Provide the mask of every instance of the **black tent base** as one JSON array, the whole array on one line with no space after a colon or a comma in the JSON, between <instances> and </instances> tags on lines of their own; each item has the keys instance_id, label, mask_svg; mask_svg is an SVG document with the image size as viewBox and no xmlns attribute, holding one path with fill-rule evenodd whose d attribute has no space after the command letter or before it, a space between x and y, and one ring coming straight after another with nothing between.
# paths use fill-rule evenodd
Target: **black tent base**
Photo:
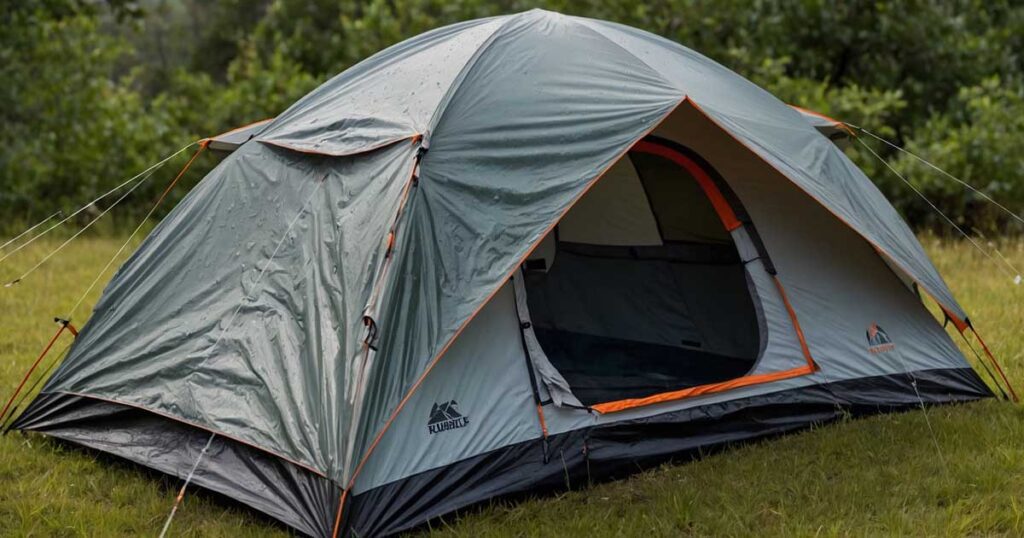
<instances>
[{"instance_id":1,"label":"black tent base","mask_svg":"<svg viewBox=\"0 0 1024 538\"><path fill-rule=\"evenodd\" d=\"M920 401L905 373L817 385L562 433L550 436L546 452L541 440L518 443L418 474L348 497L342 527L345 536L381 536L416 529L441 517L469 509L498 498L509 499L586 487L590 484L621 478L669 461L685 461L737 443L781 435L852 416L919 409L922 401L929 405L971 401L993 395L971 368L915 371ZM18 429L36 431L74 444L115 455L175 477L187 473L210 433L139 409L56 392L39 397L15 425ZM331 481L257 449L218 436L194 481L198 485L230 497L303 533L316 536L331 536L340 491Z\"/></svg>"},{"instance_id":2,"label":"black tent base","mask_svg":"<svg viewBox=\"0 0 1024 538\"><path fill-rule=\"evenodd\" d=\"M917 397L908 374L873 377L813 386L658 415L641 420L616 423L549 436L546 460L541 440L520 443L419 474L350 497L345 510L345 524L359 536L387 535L412 530L446 515L472 508L495 498L513 498L582 488L594 483L620 479L667 462L686 461L738 443L795 432L844 418L920 409L922 400L926 405L957 403L992 397L992 393L972 369L968 368L919 371L914 373L921 399Z\"/></svg>"},{"instance_id":3,"label":"black tent base","mask_svg":"<svg viewBox=\"0 0 1024 538\"><path fill-rule=\"evenodd\" d=\"M13 426L19 430L39 432L63 441L113 455L181 479L188 473L211 434L207 431L136 408L63 393L48 393L38 397ZM228 497L305 534L316 536L329 535L340 494L337 486L327 479L258 449L218 436L214 441L192 481L196 485Z\"/></svg>"}]
</instances>

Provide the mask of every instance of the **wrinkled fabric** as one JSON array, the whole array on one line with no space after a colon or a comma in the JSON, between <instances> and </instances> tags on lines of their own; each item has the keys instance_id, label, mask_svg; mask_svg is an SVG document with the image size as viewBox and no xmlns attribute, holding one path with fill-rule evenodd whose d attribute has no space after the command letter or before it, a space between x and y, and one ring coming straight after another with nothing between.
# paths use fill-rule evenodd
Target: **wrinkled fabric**
<instances>
[{"instance_id":1,"label":"wrinkled fabric","mask_svg":"<svg viewBox=\"0 0 1024 538\"><path fill-rule=\"evenodd\" d=\"M411 170L416 146L405 141L359 158L310 157L257 143L245 145L217 168L164 221L113 278L66 359L43 391L85 394L148 409L240 439L333 478L341 475L343 440L348 428L355 389L348 382L362 348L362 313L381 260L385 236Z\"/></svg>"},{"instance_id":2,"label":"wrinkled fabric","mask_svg":"<svg viewBox=\"0 0 1024 538\"><path fill-rule=\"evenodd\" d=\"M82 397L51 393L41 397L33 412L20 417L16 428L35 431L65 441L112 454L143 466L185 479L211 436L208 432L134 408ZM263 451L218 436L212 440L192 478L191 484L215 491L272 517L309 536L330 536L340 491L332 482L307 470L301 469Z\"/></svg>"},{"instance_id":3,"label":"wrinkled fabric","mask_svg":"<svg viewBox=\"0 0 1024 538\"><path fill-rule=\"evenodd\" d=\"M88 395L145 409L230 436L345 484L410 398L406 398L533 247L598 178L638 140L687 102L847 224L962 320L967 317L905 223L865 176L799 114L763 90L707 58L661 38L619 25L536 10L441 28L395 45L328 81L258 131L221 164L170 214L114 277L70 353L43 391ZM380 289L373 318L377 332L373 348L364 348L363 313ZM397 223L387 272L383 268L393 224ZM419 180L409 183L415 163L419 162Z\"/></svg>"},{"instance_id":4,"label":"wrinkled fabric","mask_svg":"<svg viewBox=\"0 0 1024 538\"><path fill-rule=\"evenodd\" d=\"M338 155L355 153L384 141L425 133L429 128L432 117L464 66L506 18L495 18L469 21L431 31L404 41L376 54L338 75L295 103L278 117L258 138L305 151Z\"/></svg>"}]
</instances>

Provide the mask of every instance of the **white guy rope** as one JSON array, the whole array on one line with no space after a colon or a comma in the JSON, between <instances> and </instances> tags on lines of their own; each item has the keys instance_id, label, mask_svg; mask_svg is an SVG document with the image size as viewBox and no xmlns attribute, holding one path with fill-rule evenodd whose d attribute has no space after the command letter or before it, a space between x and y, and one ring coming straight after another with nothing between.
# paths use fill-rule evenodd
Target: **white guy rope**
<instances>
[{"instance_id":1,"label":"white guy rope","mask_svg":"<svg viewBox=\"0 0 1024 538\"><path fill-rule=\"evenodd\" d=\"M54 213L43 220L32 226L6 242L2 245L0 245L0 250L2 250L22 237L56 217L61 215L62 211L59 210Z\"/></svg>"},{"instance_id":2,"label":"white guy rope","mask_svg":"<svg viewBox=\"0 0 1024 538\"><path fill-rule=\"evenodd\" d=\"M927 409L919 390L918 385L918 381L899 349L892 350L896 354L906 373L911 378L911 385L918 400L928 429L938 456L945 472L949 476L949 469L947 461L939 443L937 435L931 423Z\"/></svg>"},{"instance_id":3,"label":"white guy rope","mask_svg":"<svg viewBox=\"0 0 1024 538\"><path fill-rule=\"evenodd\" d=\"M883 158L879 155L859 137L855 139L876 158L885 165L888 169L908 186L936 212L946 220L953 228L967 239L980 252L990 260L1006 270L1009 266L1009 275L1015 282L1019 282L1020 273L1014 266L1004 259L1004 264L1000 264L998 260L985 250L981 246L975 239L968 234L948 216L944 213L916 187L890 164Z\"/></svg>"},{"instance_id":4,"label":"white guy rope","mask_svg":"<svg viewBox=\"0 0 1024 538\"><path fill-rule=\"evenodd\" d=\"M1014 266L1010 261L999 249L996 243L988 239L980 230L973 228L972 230L982 238L992 250L1004 263L1012 268ZM1020 285L1022 281L1022 277L1019 271L1015 270L1018 273L1013 281L1015 285Z\"/></svg>"},{"instance_id":5,"label":"white guy rope","mask_svg":"<svg viewBox=\"0 0 1024 538\"><path fill-rule=\"evenodd\" d=\"M104 267L96 276L89 286L76 302L64 319L71 320L74 313L78 308L89 293L96 285L100 279L129 244L149 220L160 205L159 201L153 205L146 215L142 219L137 226L126 240L110 259Z\"/></svg>"},{"instance_id":6,"label":"white guy rope","mask_svg":"<svg viewBox=\"0 0 1024 538\"><path fill-rule=\"evenodd\" d=\"M986 193L919 156L901 147L862 127L846 123L848 126L856 129L903 153L908 155L948 178L958 183L979 195L991 203L1022 224L1024 224L1024 218L1015 213L994 199Z\"/></svg>"},{"instance_id":7,"label":"white guy rope","mask_svg":"<svg viewBox=\"0 0 1024 538\"><path fill-rule=\"evenodd\" d=\"M115 187L86 204L60 221L3 256L0 260L1 263L9 257L35 241L79 214L89 207L146 174L150 174L167 162L197 143L197 141L184 146L172 154ZM32 228L39 226L38 224ZM23 232L19 237L25 233Z\"/></svg>"},{"instance_id":8,"label":"white guy rope","mask_svg":"<svg viewBox=\"0 0 1024 538\"><path fill-rule=\"evenodd\" d=\"M201 461L210 447L215 437L216 433L211 433L207 442L198 456L191 469L175 500L174 504L164 524L159 537L164 538L169 530L172 521L184 497L186 489L193 477Z\"/></svg>"},{"instance_id":9,"label":"white guy rope","mask_svg":"<svg viewBox=\"0 0 1024 538\"><path fill-rule=\"evenodd\" d=\"M149 179L156 170L153 169L123 194L118 199L69 238L45 256L37 263L18 277L3 286L8 288L20 282L40 267L83 233L115 207L135 190Z\"/></svg>"}]
</instances>

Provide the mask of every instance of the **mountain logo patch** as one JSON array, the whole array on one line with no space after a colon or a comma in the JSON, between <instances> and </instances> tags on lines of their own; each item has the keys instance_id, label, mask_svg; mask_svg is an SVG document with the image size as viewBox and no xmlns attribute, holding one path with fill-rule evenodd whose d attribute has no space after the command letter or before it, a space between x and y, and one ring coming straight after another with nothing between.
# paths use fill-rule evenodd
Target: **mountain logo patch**
<instances>
[{"instance_id":1,"label":"mountain logo patch","mask_svg":"<svg viewBox=\"0 0 1024 538\"><path fill-rule=\"evenodd\" d=\"M895 345L885 331L875 323L871 324L866 333L868 344L868 351L873 354L885 353L895 349Z\"/></svg>"},{"instance_id":2,"label":"mountain logo patch","mask_svg":"<svg viewBox=\"0 0 1024 538\"><path fill-rule=\"evenodd\" d=\"M441 403L434 403L431 410L428 422L428 431L430 435L465 427L469 424L469 418L458 411L458 403L454 400Z\"/></svg>"}]
</instances>

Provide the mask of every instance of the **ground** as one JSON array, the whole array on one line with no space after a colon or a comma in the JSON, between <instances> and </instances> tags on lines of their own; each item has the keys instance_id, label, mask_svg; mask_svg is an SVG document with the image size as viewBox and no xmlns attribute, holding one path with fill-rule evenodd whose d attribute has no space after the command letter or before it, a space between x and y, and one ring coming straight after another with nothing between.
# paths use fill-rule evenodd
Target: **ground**
<instances>
[{"instance_id":1,"label":"ground","mask_svg":"<svg viewBox=\"0 0 1024 538\"><path fill-rule=\"evenodd\" d=\"M974 403L849 421L721 452L696 462L654 469L630 479L515 504L496 504L435 526L431 533L455 536L798 536L931 536L1024 535L1024 407L991 400ZM12 433L0 439L0 536L156 536L173 502L178 483L139 471L136 467L60 446L41 437ZM18 285L0 289L0 394L4 401L56 328L51 318L66 314L121 243L123 239L83 237ZM1016 385L1024 390L1024 285L1014 286L1011 275L968 245L928 238L922 241ZM230 505L211 495L190 494L175 520L171 536L282 536L288 532L240 507ZM60 243L48 240L0 263L0 279L10 280ZM1017 266L1024 266L1024 241L1002 241L999 252ZM85 318L113 270L105 273L74 316L77 321Z\"/></svg>"}]
</instances>

